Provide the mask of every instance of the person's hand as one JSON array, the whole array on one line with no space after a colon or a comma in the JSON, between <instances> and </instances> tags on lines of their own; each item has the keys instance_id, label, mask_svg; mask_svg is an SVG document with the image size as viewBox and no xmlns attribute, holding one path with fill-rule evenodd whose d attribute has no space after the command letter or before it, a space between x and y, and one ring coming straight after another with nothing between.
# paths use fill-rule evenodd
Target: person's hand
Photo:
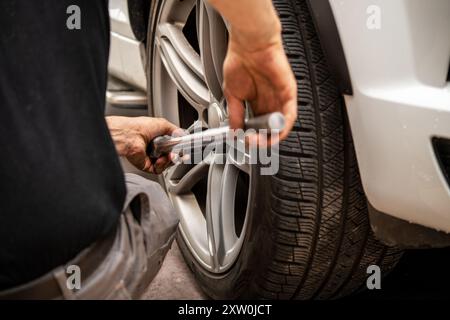
<instances>
[{"instance_id":1,"label":"person's hand","mask_svg":"<svg viewBox=\"0 0 450 320\"><path fill-rule=\"evenodd\" d=\"M129 117L110 116L106 118L107 123L117 151L119 155L127 158L129 162L139 169L150 173L159 174L163 172L172 162L174 155L170 154L159 158L154 162L147 156L146 151L147 146L151 140L160 135L182 135L184 131L168 121L162 118L140 117L133 118Z\"/></svg>"},{"instance_id":2,"label":"person's hand","mask_svg":"<svg viewBox=\"0 0 450 320\"><path fill-rule=\"evenodd\" d=\"M281 35L275 30L273 35L265 38L261 37L250 39L237 32L231 32L228 50L224 64L224 93L227 100L231 128L236 129L244 127L244 108L243 101L248 101L255 115L259 115L278 111L284 114L286 123L285 129L280 134L280 138L284 139L292 128L297 118L297 84L282 45Z\"/></svg>"}]
</instances>

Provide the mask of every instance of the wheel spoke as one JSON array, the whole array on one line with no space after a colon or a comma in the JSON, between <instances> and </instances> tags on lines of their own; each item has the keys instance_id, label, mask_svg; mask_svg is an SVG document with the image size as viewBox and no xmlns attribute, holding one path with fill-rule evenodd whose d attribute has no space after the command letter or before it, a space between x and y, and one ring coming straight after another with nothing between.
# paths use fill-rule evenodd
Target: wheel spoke
<instances>
[{"instance_id":1,"label":"wheel spoke","mask_svg":"<svg viewBox=\"0 0 450 320\"><path fill-rule=\"evenodd\" d=\"M240 170L245 172L245 173L250 175L251 168L250 155L247 153L245 153L235 150L234 154L232 154L234 150L235 149L231 149L231 151L227 156L227 163L231 164Z\"/></svg>"},{"instance_id":2,"label":"wheel spoke","mask_svg":"<svg viewBox=\"0 0 450 320\"><path fill-rule=\"evenodd\" d=\"M235 213L234 207L236 188L238 176L238 172L235 167L234 167L228 163L224 166L223 179L221 185L221 237L222 250L226 256L226 253L237 243L238 238L235 231Z\"/></svg>"},{"instance_id":3,"label":"wheel spoke","mask_svg":"<svg viewBox=\"0 0 450 320\"><path fill-rule=\"evenodd\" d=\"M211 264L214 271L218 272L220 267L221 253L221 239L223 235L220 224L221 208L221 183L223 175L223 165L218 164L213 160L210 166L208 176L207 197L205 219L206 217L207 232L209 249L211 257Z\"/></svg>"},{"instance_id":4,"label":"wheel spoke","mask_svg":"<svg viewBox=\"0 0 450 320\"><path fill-rule=\"evenodd\" d=\"M206 83L201 59L195 51L190 45L179 27L168 23L159 25L157 35L157 44L161 59L169 75L176 85L181 94L186 98L186 100L194 106L200 114L209 105L210 99L210 94Z\"/></svg>"},{"instance_id":5,"label":"wheel spoke","mask_svg":"<svg viewBox=\"0 0 450 320\"><path fill-rule=\"evenodd\" d=\"M252 157L257 155L251 153L245 145L244 137L239 136L230 144L228 144L229 149L228 149L226 161L230 164L236 167L240 170L245 172L246 174L250 175L251 171Z\"/></svg>"},{"instance_id":6,"label":"wheel spoke","mask_svg":"<svg viewBox=\"0 0 450 320\"><path fill-rule=\"evenodd\" d=\"M220 101L223 95L222 90L222 67L226 52L227 38L227 31L223 21L219 14L208 4L201 0L197 1L197 15L198 19L197 23L199 44L201 54L201 58L205 74L205 79L208 86L215 98Z\"/></svg>"},{"instance_id":7,"label":"wheel spoke","mask_svg":"<svg viewBox=\"0 0 450 320\"><path fill-rule=\"evenodd\" d=\"M198 119L200 120L197 120L189 126L186 130L187 132L191 134L196 132L200 132L203 129L207 129L208 127L207 121L202 118Z\"/></svg>"},{"instance_id":8,"label":"wheel spoke","mask_svg":"<svg viewBox=\"0 0 450 320\"><path fill-rule=\"evenodd\" d=\"M183 177L178 180L174 178L179 178L180 170L184 170L184 164L180 164L169 170L165 178L172 183L168 187L168 191L174 195L178 195L190 192L193 187L204 177L208 174L212 155L210 154L203 160L199 163L193 166L192 169L186 171ZM172 179L170 178L175 177Z\"/></svg>"},{"instance_id":9,"label":"wheel spoke","mask_svg":"<svg viewBox=\"0 0 450 320\"><path fill-rule=\"evenodd\" d=\"M215 74L221 86L223 82L223 65L225 58L227 50L228 40L228 31L224 21L218 12L209 5L206 6L207 10L209 19L210 33L211 34L210 39L211 54L215 70Z\"/></svg>"}]
</instances>

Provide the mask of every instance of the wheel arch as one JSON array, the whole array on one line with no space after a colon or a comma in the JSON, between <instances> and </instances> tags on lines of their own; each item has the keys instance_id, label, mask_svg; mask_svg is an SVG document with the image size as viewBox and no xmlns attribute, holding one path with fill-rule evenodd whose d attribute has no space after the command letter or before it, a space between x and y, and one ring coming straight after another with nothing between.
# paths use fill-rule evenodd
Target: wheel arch
<instances>
[{"instance_id":1,"label":"wheel arch","mask_svg":"<svg viewBox=\"0 0 450 320\"><path fill-rule=\"evenodd\" d=\"M343 48L340 38L339 33L334 17L329 1L330 0L306 0L312 16L314 25L318 34L325 57L329 67L335 78L336 83L341 94L352 95L353 93L351 80Z\"/></svg>"},{"instance_id":2,"label":"wheel arch","mask_svg":"<svg viewBox=\"0 0 450 320\"><path fill-rule=\"evenodd\" d=\"M128 9L131 28L136 39L141 42L145 42L146 41L149 19L150 7L153 1L154 0L127 0Z\"/></svg>"}]
</instances>

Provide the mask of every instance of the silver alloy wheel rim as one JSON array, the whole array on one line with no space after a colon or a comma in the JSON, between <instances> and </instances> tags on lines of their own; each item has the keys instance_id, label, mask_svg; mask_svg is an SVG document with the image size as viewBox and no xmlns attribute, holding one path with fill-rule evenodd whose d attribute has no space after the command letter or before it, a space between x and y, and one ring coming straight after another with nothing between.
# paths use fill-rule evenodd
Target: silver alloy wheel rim
<instances>
[{"instance_id":1,"label":"silver alloy wheel rim","mask_svg":"<svg viewBox=\"0 0 450 320\"><path fill-rule=\"evenodd\" d=\"M152 74L152 100L155 114L163 117L176 124L180 123L178 108L178 91L197 112L199 118L188 129L217 127L223 125L227 118L227 113L222 92L222 66L226 51L227 31L224 21L211 7L202 0L167 0L162 2L158 15L154 48ZM240 252L246 229L249 204L252 167L247 154L238 157L234 148L224 154L218 151L220 147L198 164L192 167L177 165L168 170L163 176L169 195L180 218L180 233L192 254L203 267L213 273L222 273L228 270L235 262ZM236 213L238 181L241 175L247 175L247 195L241 231L237 233L235 224ZM196 10L196 24L200 55L191 46L182 31L192 10ZM192 190L195 184L207 175L207 183L206 208L202 211L199 203ZM216 160L220 157L225 157L225 164L218 164Z\"/></svg>"}]
</instances>

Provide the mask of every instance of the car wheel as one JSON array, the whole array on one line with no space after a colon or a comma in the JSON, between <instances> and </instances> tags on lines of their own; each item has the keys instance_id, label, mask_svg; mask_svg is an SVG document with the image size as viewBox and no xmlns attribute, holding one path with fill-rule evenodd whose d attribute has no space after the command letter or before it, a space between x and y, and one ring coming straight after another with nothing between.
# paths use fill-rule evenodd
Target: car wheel
<instances>
[{"instance_id":1,"label":"car wheel","mask_svg":"<svg viewBox=\"0 0 450 320\"><path fill-rule=\"evenodd\" d=\"M298 82L298 120L288 138L280 144L279 153L280 159L279 172L272 176L260 175L257 166L237 163L231 153L225 155L226 163L220 164L210 161L203 161L196 165L177 165L164 174L164 184L180 218L178 243L187 262L205 292L213 298L238 298L321 299L338 297L351 293L365 284L368 265L379 265L384 275L396 264L401 255L399 249L386 247L375 239L369 225L366 201L361 185L350 132L346 117L344 102L328 69L305 1L279 0L274 2L282 23L285 48ZM149 100L153 114L167 119L189 130L196 128L211 128L223 125L227 118L226 104L222 92L222 67L227 47L227 27L225 21L204 1L186 0L153 1L150 15L149 36L147 41ZM224 155L220 147L207 160Z\"/></svg>"}]
</instances>

